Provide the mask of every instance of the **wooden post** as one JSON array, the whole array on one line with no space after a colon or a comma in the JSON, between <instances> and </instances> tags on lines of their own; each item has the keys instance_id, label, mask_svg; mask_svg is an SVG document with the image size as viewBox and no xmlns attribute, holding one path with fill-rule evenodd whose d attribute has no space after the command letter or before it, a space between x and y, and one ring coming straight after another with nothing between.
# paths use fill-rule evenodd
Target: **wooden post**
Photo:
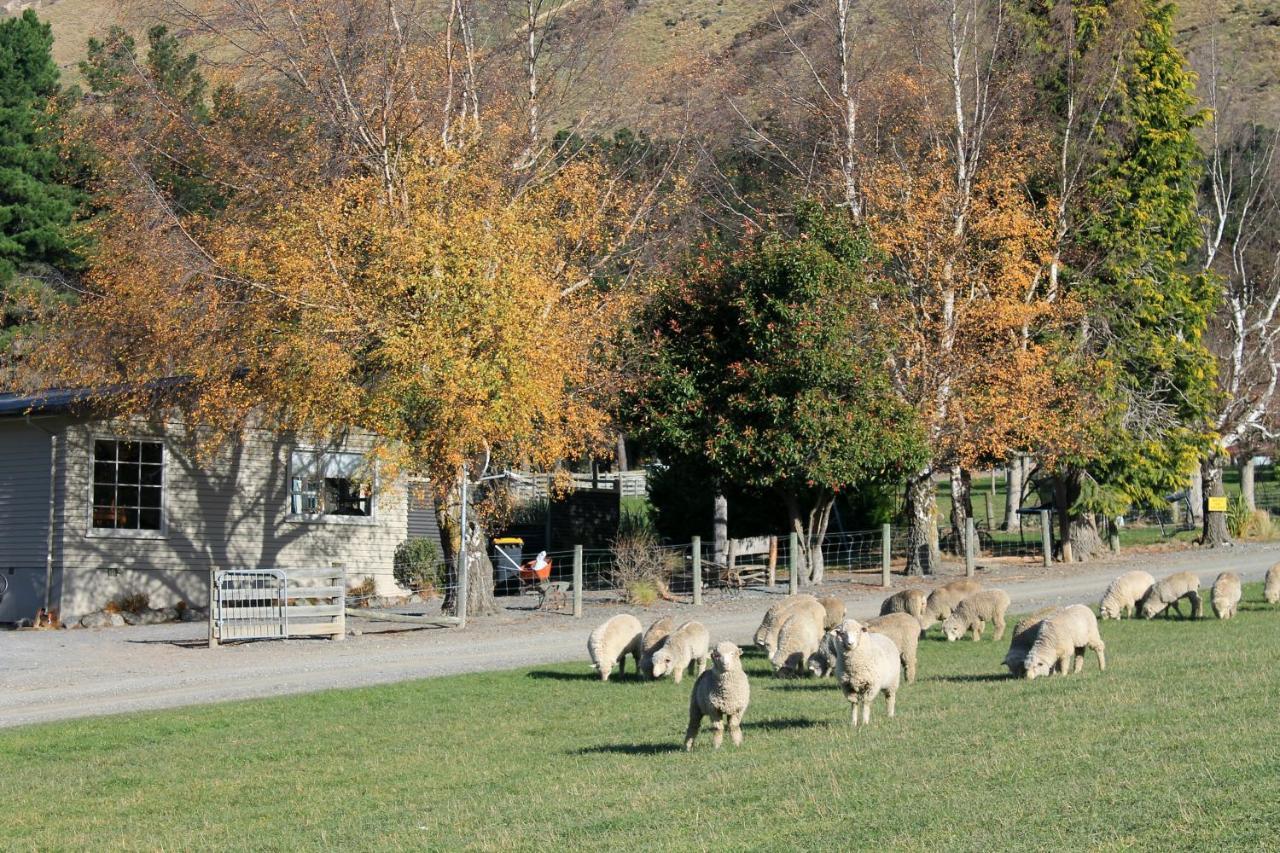
<instances>
[{"instance_id":1,"label":"wooden post","mask_svg":"<svg viewBox=\"0 0 1280 853\"><path fill-rule=\"evenodd\" d=\"M734 539L727 539L725 580L732 582L735 577L736 559L736 548Z\"/></svg>"},{"instance_id":2,"label":"wooden post","mask_svg":"<svg viewBox=\"0 0 1280 853\"><path fill-rule=\"evenodd\" d=\"M798 535L794 532L789 533L789 555L788 553L789 567L788 592L792 595L796 594L798 589L799 561L799 546Z\"/></svg>"},{"instance_id":3,"label":"wooden post","mask_svg":"<svg viewBox=\"0 0 1280 853\"><path fill-rule=\"evenodd\" d=\"M1110 550L1117 555L1120 551L1120 539L1119 526L1116 518L1108 519L1109 529L1109 540Z\"/></svg>"},{"instance_id":4,"label":"wooden post","mask_svg":"<svg viewBox=\"0 0 1280 853\"><path fill-rule=\"evenodd\" d=\"M1051 566L1052 560L1052 540L1050 522L1050 511L1041 509L1040 514L1042 544L1043 552L1043 565L1047 567Z\"/></svg>"},{"instance_id":5,"label":"wooden post","mask_svg":"<svg viewBox=\"0 0 1280 853\"><path fill-rule=\"evenodd\" d=\"M215 625L216 576L216 571L212 566L209 571L209 592L208 615L208 648L218 648L219 642Z\"/></svg>"},{"instance_id":6,"label":"wooden post","mask_svg":"<svg viewBox=\"0 0 1280 853\"><path fill-rule=\"evenodd\" d=\"M888 589L891 585L890 569L891 567L891 525L887 523L882 525L881 548L881 572L882 586Z\"/></svg>"},{"instance_id":7,"label":"wooden post","mask_svg":"<svg viewBox=\"0 0 1280 853\"><path fill-rule=\"evenodd\" d=\"M972 578L975 573L975 557L976 533L976 526L973 518L969 516L966 520L966 524L964 544L964 553L966 577Z\"/></svg>"},{"instance_id":8,"label":"wooden post","mask_svg":"<svg viewBox=\"0 0 1280 853\"><path fill-rule=\"evenodd\" d=\"M691 544L692 576L692 600L694 606L700 606L702 602L702 573L701 550L701 536L693 536Z\"/></svg>"},{"instance_id":9,"label":"wooden post","mask_svg":"<svg viewBox=\"0 0 1280 853\"><path fill-rule=\"evenodd\" d=\"M574 546L573 557L573 616L581 619L583 612L583 546L579 544Z\"/></svg>"},{"instance_id":10,"label":"wooden post","mask_svg":"<svg viewBox=\"0 0 1280 853\"><path fill-rule=\"evenodd\" d=\"M984 500L986 515L986 519L989 530L994 530L995 527L993 523L994 505L993 496L990 492L984 495Z\"/></svg>"},{"instance_id":11,"label":"wooden post","mask_svg":"<svg viewBox=\"0 0 1280 853\"><path fill-rule=\"evenodd\" d=\"M778 553L778 540L777 536L770 536L769 543L768 568L768 586L772 588L776 587L776 573Z\"/></svg>"}]
</instances>

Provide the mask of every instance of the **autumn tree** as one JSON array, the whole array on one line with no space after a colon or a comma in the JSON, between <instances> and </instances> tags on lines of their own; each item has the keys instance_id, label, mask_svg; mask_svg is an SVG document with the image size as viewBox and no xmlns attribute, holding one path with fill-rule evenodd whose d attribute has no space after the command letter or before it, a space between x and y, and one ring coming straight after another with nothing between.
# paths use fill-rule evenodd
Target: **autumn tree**
<instances>
[{"instance_id":1,"label":"autumn tree","mask_svg":"<svg viewBox=\"0 0 1280 853\"><path fill-rule=\"evenodd\" d=\"M800 564L809 583L823 581L822 543L837 493L900 475L923 456L914 412L895 397L883 366L891 343L887 327L877 321L874 305L888 296L873 274L872 250L865 235L850 228L845 215L832 215L810 204L799 207L793 228L755 236L734 252L700 254L683 274L665 283L650 307L632 356L644 362L643 378L624 405L642 439L672 466L691 460L690 470L708 471L707 500L717 484L734 483L776 495L784 505L800 547Z\"/></svg>"}]
</instances>

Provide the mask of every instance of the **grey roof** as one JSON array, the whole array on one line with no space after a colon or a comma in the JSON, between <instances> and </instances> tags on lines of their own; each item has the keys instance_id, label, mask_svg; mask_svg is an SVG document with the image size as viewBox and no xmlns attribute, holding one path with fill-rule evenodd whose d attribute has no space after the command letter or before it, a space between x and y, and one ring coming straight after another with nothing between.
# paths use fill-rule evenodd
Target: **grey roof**
<instances>
[{"instance_id":1,"label":"grey roof","mask_svg":"<svg viewBox=\"0 0 1280 853\"><path fill-rule=\"evenodd\" d=\"M190 377L176 376L152 381L141 386L122 384L93 388L47 389L29 393L15 392L0 393L0 417L18 417L30 414L36 415L82 413L93 405L106 402L112 398L142 389L152 392L168 391L190 381Z\"/></svg>"}]
</instances>

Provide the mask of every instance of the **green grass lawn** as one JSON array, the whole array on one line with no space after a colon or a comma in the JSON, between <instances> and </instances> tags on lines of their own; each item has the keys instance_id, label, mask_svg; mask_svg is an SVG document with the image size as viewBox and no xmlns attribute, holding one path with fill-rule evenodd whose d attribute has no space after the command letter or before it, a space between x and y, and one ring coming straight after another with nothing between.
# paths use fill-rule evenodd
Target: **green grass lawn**
<instances>
[{"instance_id":1,"label":"green grass lawn","mask_svg":"<svg viewBox=\"0 0 1280 853\"><path fill-rule=\"evenodd\" d=\"M1100 674L1091 655L1083 675L1025 682L1003 678L1004 642L945 644L933 635L921 645L921 680L900 692L897 719L888 720L878 700L870 729L850 730L848 708L831 681L776 681L759 656L747 658L754 686L743 748L712 751L706 730L691 756L680 751L690 683L595 682L582 663L421 681L391 686L72 722L0 732L0 848L430 848L814 849L887 847L913 849L1138 849L1270 848L1280 832L1280 608L1264 608L1256 584L1236 621L1104 623L1109 669Z\"/></svg>"}]
</instances>

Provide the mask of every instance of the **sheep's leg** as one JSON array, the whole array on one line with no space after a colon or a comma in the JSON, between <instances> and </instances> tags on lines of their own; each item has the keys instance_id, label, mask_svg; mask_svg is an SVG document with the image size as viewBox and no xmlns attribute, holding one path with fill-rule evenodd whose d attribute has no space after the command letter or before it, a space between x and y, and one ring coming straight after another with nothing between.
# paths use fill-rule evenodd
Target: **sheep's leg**
<instances>
[{"instance_id":1,"label":"sheep's leg","mask_svg":"<svg viewBox=\"0 0 1280 853\"><path fill-rule=\"evenodd\" d=\"M994 637L994 641L1000 641L1004 634L1006 626L1005 620L1003 614L995 614L994 623L996 630Z\"/></svg>"},{"instance_id":2,"label":"sheep's leg","mask_svg":"<svg viewBox=\"0 0 1280 853\"><path fill-rule=\"evenodd\" d=\"M711 722L713 734L713 748L718 749L722 746L725 729L725 721L723 715L719 712L713 710L711 714Z\"/></svg>"},{"instance_id":3,"label":"sheep's leg","mask_svg":"<svg viewBox=\"0 0 1280 853\"><path fill-rule=\"evenodd\" d=\"M678 666L673 668L672 674L673 680L676 684L680 684L682 680L685 669L685 666Z\"/></svg>"},{"instance_id":4,"label":"sheep's leg","mask_svg":"<svg viewBox=\"0 0 1280 853\"><path fill-rule=\"evenodd\" d=\"M627 653L625 652L619 656L616 662L618 667L618 674L621 676L625 675L626 671L626 661Z\"/></svg>"},{"instance_id":5,"label":"sheep's leg","mask_svg":"<svg viewBox=\"0 0 1280 853\"><path fill-rule=\"evenodd\" d=\"M916 675L916 661L914 657L903 654L901 657L901 661L905 670L905 675L908 683L914 683Z\"/></svg>"},{"instance_id":6,"label":"sheep's leg","mask_svg":"<svg viewBox=\"0 0 1280 853\"><path fill-rule=\"evenodd\" d=\"M1059 674L1065 675L1069 672L1072 655L1063 655L1057 661Z\"/></svg>"},{"instance_id":7,"label":"sheep's leg","mask_svg":"<svg viewBox=\"0 0 1280 853\"><path fill-rule=\"evenodd\" d=\"M862 702L862 725L865 726L869 725L872 701L874 697L874 693L866 695Z\"/></svg>"},{"instance_id":8,"label":"sheep's leg","mask_svg":"<svg viewBox=\"0 0 1280 853\"><path fill-rule=\"evenodd\" d=\"M1191 602L1191 617L1194 619L1200 619L1203 615L1203 607L1202 600L1198 592L1194 590L1187 594Z\"/></svg>"},{"instance_id":9,"label":"sheep's leg","mask_svg":"<svg viewBox=\"0 0 1280 853\"><path fill-rule=\"evenodd\" d=\"M743 741L743 735L741 729L741 714L729 715L728 725L731 741L735 747L740 746Z\"/></svg>"},{"instance_id":10,"label":"sheep's leg","mask_svg":"<svg viewBox=\"0 0 1280 853\"><path fill-rule=\"evenodd\" d=\"M691 702L690 709L690 717L685 738L685 747L686 751L691 751L694 741L700 729L703 714L696 700Z\"/></svg>"},{"instance_id":11,"label":"sheep's leg","mask_svg":"<svg viewBox=\"0 0 1280 853\"><path fill-rule=\"evenodd\" d=\"M1094 651L1097 657L1100 671L1105 671L1106 667L1105 654L1105 644L1100 638L1093 644L1091 644Z\"/></svg>"},{"instance_id":12,"label":"sheep's leg","mask_svg":"<svg viewBox=\"0 0 1280 853\"><path fill-rule=\"evenodd\" d=\"M859 705L857 700L855 697L851 702L851 726L856 729L858 727L859 717Z\"/></svg>"},{"instance_id":13,"label":"sheep's leg","mask_svg":"<svg viewBox=\"0 0 1280 853\"><path fill-rule=\"evenodd\" d=\"M985 621L979 620L973 625L973 642L980 642L982 634L985 629Z\"/></svg>"},{"instance_id":14,"label":"sheep's leg","mask_svg":"<svg viewBox=\"0 0 1280 853\"><path fill-rule=\"evenodd\" d=\"M892 689L886 689L884 692L886 698L887 708L887 716L892 719L895 715L896 697L896 691Z\"/></svg>"},{"instance_id":15,"label":"sheep's leg","mask_svg":"<svg viewBox=\"0 0 1280 853\"><path fill-rule=\"evenodd\" d=\"M1077 647L1074 651L1074 674L1080 674L1084 667L1084 663L1085 647Z\"/></svg>"}]
</instances>

